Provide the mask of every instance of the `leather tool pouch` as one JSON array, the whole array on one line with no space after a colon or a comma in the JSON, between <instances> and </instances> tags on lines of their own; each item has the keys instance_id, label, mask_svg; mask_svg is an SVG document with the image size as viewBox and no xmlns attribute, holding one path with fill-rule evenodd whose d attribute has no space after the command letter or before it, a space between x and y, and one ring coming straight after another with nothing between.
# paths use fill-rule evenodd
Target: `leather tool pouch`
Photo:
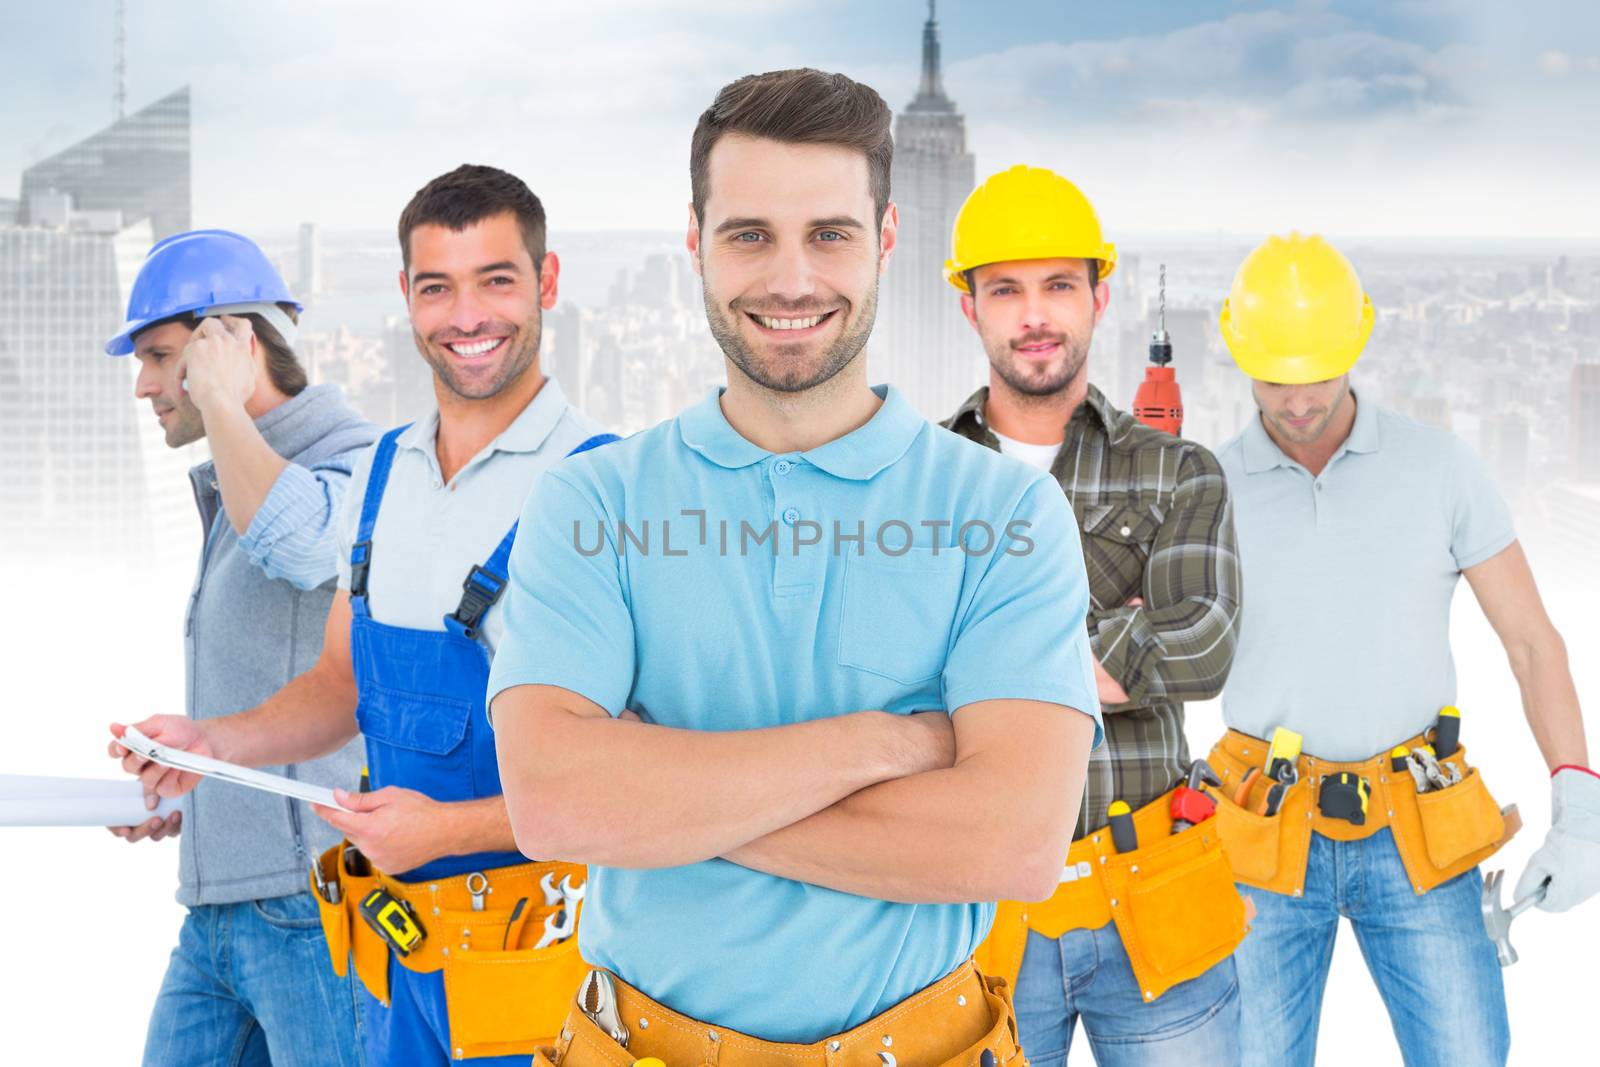
<instances>
[{"instance_id":1,"label":"leather tool pouch","mask_svg":"<svg viewBox=\"0 0 1600 1067\"><path fill-rule=\"evenodd\" d=\"M1493 854L1514 832L1478 772L1467 763L1464 745L1448 758L1463 774L1461 781L1446 788L1419 794L1409 772L1392 770L1388 753L1357 763L1332 762L1301 754L1298 781L1288 790L1276 815L1268 817L1252 809L1259 791L1253 787L1244 807L1232 797L1251 770L1261 768L1269 743L1231 730L1211 751L1208 761L1222 780L1217 815L1221 837L1238 881L1258 889L1293 896L1302 895L1312 834L1335 840L1361 840L1389 827L1413 889L1419 895L1471 869ZM1362 826L1321 814L1315 800L1322 777L1343 771L1366 777L1372 788L1366 820ZM1413 749L1428 742L1420 735L1405 745Z\"/></svg>"}]
</instances>

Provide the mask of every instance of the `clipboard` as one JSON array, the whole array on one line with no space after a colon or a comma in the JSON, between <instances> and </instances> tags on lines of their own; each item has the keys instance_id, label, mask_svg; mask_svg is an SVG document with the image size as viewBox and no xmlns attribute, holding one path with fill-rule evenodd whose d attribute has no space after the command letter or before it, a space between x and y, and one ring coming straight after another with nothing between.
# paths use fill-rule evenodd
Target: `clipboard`
<instances>
[{"instance_id":1,"label":"clipboard","mask_svg":"<svg viewBox=\"0 0 1600 1067\"><path fill-rule=\"evenodd\" d=\"M331 789L158 744L129 725L119 743L149 760L165 766L242 786L272 793L335 809L345 810L336 800Z\"/></svg>"}]
</instances>

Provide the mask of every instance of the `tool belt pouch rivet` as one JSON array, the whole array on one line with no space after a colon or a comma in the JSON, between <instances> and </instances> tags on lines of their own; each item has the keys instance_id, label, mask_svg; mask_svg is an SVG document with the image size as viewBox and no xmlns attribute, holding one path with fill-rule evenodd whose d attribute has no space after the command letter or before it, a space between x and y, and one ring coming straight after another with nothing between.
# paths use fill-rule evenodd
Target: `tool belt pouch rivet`
<instances>
[{"instance_id":1,"label":"tool belt pouch rivet","mask_svg":"<svg viewBox=\"0 0 1600 1067\"><path fill-rule=\"evenodd\" d=\"M1303 755L1298 759L1299 778L1287 789L1274 816L1260 812L1262 776L1251 772L1260 770L1269 744L1262 739L1231 731L1213 748L1208 761L1222 779L1217 814L1220 833L1236 878L1251 887L1286 895L1301 895L1313 833L1335 840L1361 840L1389 827L1415 893L1421 894L1473 868L1494 853L1508 837L1506 820L1477 770L1468 766L1462 745L1448 758L1461 772L1461 780L1443 789L1421 793L1406 770L1394 770L1389 753L1358 763L1335 763ZM1339 785L1345 803L1329 807L1345 817L1326 815L1319 802L1327 782ZM1360 815L1345 784L1358 780L1367 796ZM1428 743L1423 735L1400 747L1415 749Z\"/></svg>"}]
</instances>

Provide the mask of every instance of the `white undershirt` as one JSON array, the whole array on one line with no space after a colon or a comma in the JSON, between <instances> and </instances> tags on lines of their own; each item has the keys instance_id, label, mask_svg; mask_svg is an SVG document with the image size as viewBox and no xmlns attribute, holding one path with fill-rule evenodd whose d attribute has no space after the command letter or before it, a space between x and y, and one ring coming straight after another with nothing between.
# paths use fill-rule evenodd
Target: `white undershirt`
<instances>
[{"instance_id":1,"label":"white undershirt","mask_svg":"<svg viewBox=\"0 0 1600 1067\"><path fill-rule=\"evenodd\" d=\"M1049 471L1062 443L1044 444L1036 444L1019 441L1000 434L991 429L1000 444L1002 454L1014 457L1041 470Z\"/></svg>"}]
</instances>

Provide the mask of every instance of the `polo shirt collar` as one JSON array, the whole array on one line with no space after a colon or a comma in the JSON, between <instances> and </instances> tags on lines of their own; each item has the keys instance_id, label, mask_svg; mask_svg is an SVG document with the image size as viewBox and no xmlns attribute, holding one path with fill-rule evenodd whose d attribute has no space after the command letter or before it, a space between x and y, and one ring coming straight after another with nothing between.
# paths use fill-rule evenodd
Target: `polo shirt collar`
<instances>
[{"instance_id":1,"label":"polo shirt collar","mask_svg":"<svg viewBox=\"0 0 1600 1067\"><path fill-rule=\"evenodd\" d=\"M1372 402L1361 403L1352 389L1351 396L1357 407L1356 417L1349 435L1343 447L1345 451L1360 453L1372 453L1379 450L1381 443L1381 436L1376 407Z\"/></svg>"},{"instance_id":2,"label":"polo shirt collar","mask_svg":"<svg viewBox=\"0 0 1600 1067\"><path fill-rule=\"evenodd\" d=\"M1243 458L1246 474L1253 474L1294 464L1267 434L1259 411L1247 423L1242 435ZM1353 389L1350 396L1356 404L1356 417L1346 440L1334 454L1330 462L1344 452L1371 453L1378 451L1381 443L1381 437L1376 408L1372 402L1360 402Z\"/></svg>"},{"instance_id":3,"label":"polo shirt collar","mask_svg":"<svg viewBox=\"0 0 1600 1067\"><path fill-rule=\"evenodd\" d=\"M759 461L770 454L738 433L727 420L720 406L720 399L725 388L713 387L702 401L684 411L678 418L679 435L686 445L712 462L729 469L739 469Z\"/></svg>"},{"instance_id":4,"label":"polo shirt collar","mask_svg":"<svg viewBox=\"0 0 1600 1067\"><path fill-rule=\"evenodd\" d=\"M563 391L554 378L548 378L535 396L518 415L479 455L486 456L497 451L515 453L533 453L538 451L554 430L569 406ZM426 417L412 424L396 441L398 447L418 450L431 456L435 454L440 411L435 406Z\"/></svg>"},{"instance_id":5,"label":"polo shirt collar","mask_svg":"<svg viewBox=\"0 0 1600 1067\"><path fill-rule=\"evenodd\" d=\"M892 385L872 387L884 401L867 423L848 434L799 455L809 463L836 477L853 480L868 480L903 456L926 423ZM728 422L719 404L724 387L716 387L699 403L685 411L678 419L679 435L686 445L712 462L729 469L741 469L773 455L739 434Z\"/></svg>"},{"instance_id":6,"label":"polo shirt collar","mask_svg":"<svg viewBox=\"0 0 1600 1067\"><path fill-rule=\"evenodd\" d=\"M1292 463L1266 433L1259 410L1247 422L1242 435L1243 462L1247 474L1254 474L1288 465Z\"/></svg>"},{"instance_id":7,"label":"polo shirt collar","mask_svg":"<svg viewBox=\"0 0 1600 1067\"><path fill-rule=\"evenodd\" d=\"M873 391L883 399L883 403L867 423L848 434L802 454L804 459L836 477L853 480L868 480L900 459L927 423L892 385L873 386Z\"/></svg>"}]
</instances>

